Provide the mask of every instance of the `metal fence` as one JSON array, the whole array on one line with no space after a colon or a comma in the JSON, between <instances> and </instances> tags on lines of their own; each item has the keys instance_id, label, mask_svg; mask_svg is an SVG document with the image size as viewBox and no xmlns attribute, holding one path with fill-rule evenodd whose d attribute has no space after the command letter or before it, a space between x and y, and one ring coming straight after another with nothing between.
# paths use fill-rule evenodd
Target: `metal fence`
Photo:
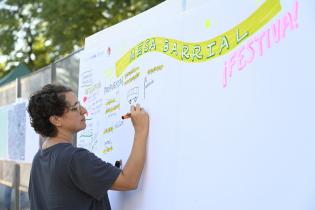
<instances>
[{"instance_id":1,"label":"metal fence","mask_svg":"<svg viewBox=\"0 0 315 210\"><path fill-rule=\"evenodd\" d=\"M10 104L15 102L17 97L17 81L13 81L9 83L0 87L0 106L2 106Z\"/></svg>"},{"instance_id":2,"label":"metal fence","mask_svg":"<svg viewBox=\"0 0 315 210\"><path fill-rule=\"evenodd\" d=\"M53 82L55 82L66 85L71 88L77 93L78 89L79 67L80 57L81 49L66 57L56 61L49 65L37 71L17 79L16 80L1 86L0 87L0 106L3 106L11 104L15 102L17 98L22 98L27 100L29 98L30 94L37 90L38 90L46 84Z\"/></svg>"}]
</instances>

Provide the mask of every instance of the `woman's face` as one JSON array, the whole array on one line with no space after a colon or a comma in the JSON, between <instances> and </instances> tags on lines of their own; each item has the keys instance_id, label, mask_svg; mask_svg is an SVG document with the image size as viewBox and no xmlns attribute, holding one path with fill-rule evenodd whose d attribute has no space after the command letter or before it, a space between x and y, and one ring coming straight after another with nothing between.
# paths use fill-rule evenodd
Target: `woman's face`
<instances>
[{"instance_id":1,"label":"woman's face","mask_svg":"<svg viewBox=\"0 0 315 210\"><path fill-rule=\"evenodd\" d=\"M87 110L82 106L80 104L78 100L76 95L72 92L69 92L65 93L65 100L67 101L68 107L62 117L62 121L63 121L62 125L63 129L65 129L71 132L77 132L82 130L86 128L85 115L86 113L87 115Z\"/></svg>"}]
</instances>

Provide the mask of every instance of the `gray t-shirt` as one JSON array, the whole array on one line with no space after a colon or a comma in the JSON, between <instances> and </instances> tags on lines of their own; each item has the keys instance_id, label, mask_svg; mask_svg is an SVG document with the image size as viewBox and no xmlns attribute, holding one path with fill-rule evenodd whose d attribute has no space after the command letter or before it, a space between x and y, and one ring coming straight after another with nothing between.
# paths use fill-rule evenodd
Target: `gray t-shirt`
<instances>
[{"instance_id":1,"label":"gray t-shirt","mask_svg":"<svg viewBox=\"0 0 315 210\"><path fill-rule=\"evenodd\" d=\"M109 163L103 161L87 150L82 148L77 148L70 144L66 143L60 143L48 148L44 150L39 150L35 156L33 162L31 172L29 188L29 194L31 210L109 210L111 209L107 193L118 176L121 170Z\"/></svg>"}]
</instances>

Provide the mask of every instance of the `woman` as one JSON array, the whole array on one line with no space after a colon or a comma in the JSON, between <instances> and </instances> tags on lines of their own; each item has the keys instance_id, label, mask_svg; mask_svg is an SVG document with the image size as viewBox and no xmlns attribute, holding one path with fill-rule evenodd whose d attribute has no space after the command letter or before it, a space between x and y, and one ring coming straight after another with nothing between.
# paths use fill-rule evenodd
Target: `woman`
<instances>
[{"instance_id":1,"label":"woman","mask_svg":"<svg viewBox=\"0 0 315 210\"><path fill-rule=\"evenodd\" d=\"M41 148L34 157L31 172L29 191L31 210L107 210L111 209L107 194L108 189L123 191L136 189L141 175L145 160L149 121L148 115L139 105L131 107L131 118L135 131L133 147L127 162L122 170L110 164L103 161L85 149L77 148L72 145L75 134L86 127L85 116L87 111L79 102L73 91L69 88L59 85L49 84L31 96L29 101L28 110L31 120L31 124L35 131L43 136L47 137Z\"/></svg>"}]
</instances>

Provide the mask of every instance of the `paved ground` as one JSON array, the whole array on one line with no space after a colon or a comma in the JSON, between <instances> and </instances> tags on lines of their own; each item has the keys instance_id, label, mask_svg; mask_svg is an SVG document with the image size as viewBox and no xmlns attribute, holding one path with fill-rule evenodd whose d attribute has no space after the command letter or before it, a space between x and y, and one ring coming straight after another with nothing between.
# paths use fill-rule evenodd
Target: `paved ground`
<instances>
[{"instance_id":1,"label":"paved ground","mask_svg":"<svg viewBox=\"0 0 315 210\"><path fill-rule=\"evenodd\" d=\"M0 185L0 210L4 210L4 191L5 187L2 185ZM25 200L23 205L25 205L20 207L24 207L20 209L22 210L26 210L29 209L29 204L28 200L27 193L24 193L24 200ZM11 201L11 203L12 208L14 204ZM14 198L10 199L13 200L14 200ZM14 194L11 195L14 196Z\"/></svg>"}]
</instances>

